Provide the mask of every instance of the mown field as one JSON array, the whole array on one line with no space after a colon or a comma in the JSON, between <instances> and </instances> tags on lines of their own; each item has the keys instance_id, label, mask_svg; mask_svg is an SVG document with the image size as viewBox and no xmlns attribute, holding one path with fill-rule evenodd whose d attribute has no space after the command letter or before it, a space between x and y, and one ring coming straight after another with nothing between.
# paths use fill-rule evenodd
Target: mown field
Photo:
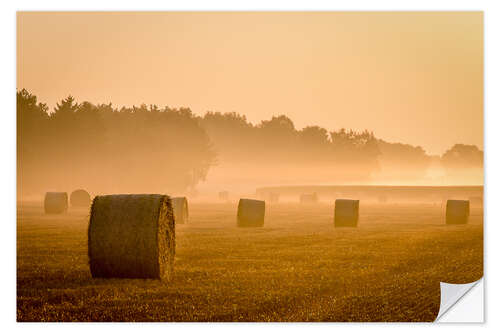
<instances>
[{"instance_id":1,"label":"mown field","mask_svg":"<svg viewBox=\"0 0 500 333\"><path fill-rule=\"evenodd\" d=\"M365 205L361 201L359 228L333 228L333 205L275 204L267 207L265 227L256 229L237 229L235 220L237 204L190 204L190 224L176 226L176 253L174 278L168 283L155 280L113 279L92 279L88 268L87 245L88 210L73 210L63 215L44 215L41 204L19 203L17 226L17 321L433 321L439 312L440 294L439 282L466 283L478 280L483 274L483 220L481 208L472 208L469 225L444 225L444 210L440 205L396 204Z\"/></svg>"}]
</instances>

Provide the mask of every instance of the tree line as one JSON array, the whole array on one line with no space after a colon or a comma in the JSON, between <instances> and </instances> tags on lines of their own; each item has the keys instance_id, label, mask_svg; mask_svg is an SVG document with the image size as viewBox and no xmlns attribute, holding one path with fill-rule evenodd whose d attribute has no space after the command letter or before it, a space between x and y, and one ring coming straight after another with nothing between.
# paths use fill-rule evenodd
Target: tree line
<instances>
[{"instance_id":1,"label":"tree line","mask_svg":"<svg viewBox=\"0 0 500 333\"><path fill-rule=\"evenodd\" d=\"M268 164L291 165L299 168L314 165L331 171L332 175L341 173L349 180L362 182L369 179L382 170L384 165L406 170L411 177L423 177L433 159L421 147L398 143L390 143L377 138L369 131L356 131L343 129L330 131L318 126L309 126L299 130L295 128L293 121L284 115L275 116L254 125L243 115L236 113L207 112L202 116L195 116L189 108L161 108L155 105L146 105L117 108L110 104L79 103L71 96L61 100L51 113L46 104L39 102L36 96L23 89L17 92L17 145L18 185L21 190L32 191L44 191L51 187L55 189L65 186L93 186L97 191L111 188L115 191L183 191L195 188L198 183L205 180L211 168L220 163L244 163L264 166ZM477 147L457 144L439 158L443 166L456 172L462 168L482 168L483 154Z\"/></svg>"},{"instance_id":2,"label":"tree line","mask_svg":"<svg viewBox=\"0 0 500 333\"><path fill-rule=\"evenodd\" d=\"M215 154L207 134L189 109L175 109L144 106L116 109L110 104L93 104L88 102L78 103L70 96L58 103L53 112L49 113L46 104L37 102L37 97L24 90L17 91L17 143L18 183L19 189L30 192L71 187L93 188L96 192L105 192L109 189L122 192L152 191L165 192L180 191L194 187L205 178L209 169L215 163Z\"/></svg>"}]
</instances>

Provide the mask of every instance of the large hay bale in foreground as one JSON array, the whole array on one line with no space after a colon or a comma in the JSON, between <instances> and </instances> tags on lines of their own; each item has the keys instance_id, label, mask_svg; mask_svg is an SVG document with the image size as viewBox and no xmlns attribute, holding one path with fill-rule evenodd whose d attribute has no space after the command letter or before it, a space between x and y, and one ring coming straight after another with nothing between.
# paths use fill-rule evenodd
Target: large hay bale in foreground
<instances>
[{"instance_id":1,"label":"large hay bale in foreground","mask_svg":"<svg viewBox=\"0 0 500 333\"><path fill-rule=\"evenodd\" d=\"M184 224L188 222L189 213L188 210L188 202L186 197L175 197L173 198L172 199L172 203L175 222L177 224Z\"/></svg>"},{"instance_id":2,"label":"large hay bale in foreground","mask_svg":"<svg viewBox=\"0 0 500 333\"><path fill-rule=\"evenodd\" d=\"M86 191L82 189L78 189L78 190L73 191L70 196L70 202L71 206L78 207L89 207L91 202L91 198L89 193Z\"/></svg>"},{"instance_id":3,"label":"large hay bale in foreground","mask_svg":"<svg viewBox=\"0 0 500 333\"><path fill-rule=\"evenodd\" d=\"M470 212L470 204L468 200L448 200L446 206L446 224L467 224Z\"/></svg>"},{"instance_id":4,"label":"large hay bale in foreground","mask_svg":"<svg viewBox=\"0 0 500 333\"><path fill-rule=\"evenodd\" d=\"M357 227L358 222L359 218L359 200L337 199L335 202L334 219L334 223L335 227Z\"/></svg>"},{"instance_id":5,"label":"large hay bale in foreground","mask_svg":"<svg viewBox=\"0 0 500 333\"><path fill-rule=\"evenodd\" d=\"M318 201L318 197L316 193L311 193L313 194L301 194L300 197L300 203L317 203Z\"/></svg>"},{"instance_id":6,"label":"large hay bale in foreground","mask_svg":"<svg viewBox=\"0 0 500 333\"><path fill-rule=\"evenodd\" d=\"M92 277L119 278L157 278L167 280L172 276L175 251L175 224L171 200L167 195L153 194L126 194L124 195L114 195L96 196L92 204L88 232L88 251L90 267Z\"/></svg>"},{"instance_id":7,"label":"large hay bale in foreground","mask_svg":"<svg viewBox=\"0 0 500 333\"><path fill-rule=\"evenodd\" d=\"M66 212L68 208L68 196L66 192L46 192L44 200L44 209L46 214L60 214Z\"/></svg>"},{"instance_id":8,"label":"large hay bale in foreground","mask_svg":"<svg viewBox=\"0 0 500 333\"><path fill-rule=\"evenodd\" d=\"M264 225L265 209L265 201L249 199L240 199L239 201L237 215L237 225L240 227L261 227Z\"/></svg>"}]
</instances>

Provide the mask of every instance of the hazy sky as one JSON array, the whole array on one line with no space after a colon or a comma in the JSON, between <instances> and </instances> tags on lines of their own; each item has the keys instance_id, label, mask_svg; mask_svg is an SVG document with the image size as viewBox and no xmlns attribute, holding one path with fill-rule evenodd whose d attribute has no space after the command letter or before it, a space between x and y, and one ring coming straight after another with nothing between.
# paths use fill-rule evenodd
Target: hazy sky
<instances>
[{"instance_id":1,"label":"hazy sky","mask_svg":"<svg viewBox=\"0 0 500 333\"><path fill-rule=\"evenodd\" d=\"M376 136L388 140L420 145L430 153L441 154L454 143L476 144L483 149L483 14L478 12L428 12L386 13L382 12L264 13L182 13L18 13L17 87L27 89L52 108L58 100L71 94L79 101L110 102L117 106L146 103L172 107L187 106L200 116L208 110L226 112L234 111L244 114L254 123L278 114L288 115L298 128L310 125L319 125L331 130L340 128L365 129L373 130Z\"/></svg>"}]
</instances>

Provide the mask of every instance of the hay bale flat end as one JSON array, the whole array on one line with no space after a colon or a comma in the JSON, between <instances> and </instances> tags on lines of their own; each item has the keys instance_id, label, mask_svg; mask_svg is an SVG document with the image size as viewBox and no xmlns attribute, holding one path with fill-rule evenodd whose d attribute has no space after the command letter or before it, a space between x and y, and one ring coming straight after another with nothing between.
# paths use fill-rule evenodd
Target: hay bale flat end
<instances>
[{"instance_id":1,"label":"hay bale flat end","mask_svg":"<svg viewBox=\"0 0 500 333\"><path fill-rule=\"evenodd\" d=\"M46 214L58 214L65 213L68 208L68 196L66 192L46 192L44 200L44 210Z\"/></svg>"},{"instance_id":2,"label":"hay bale flat end","mask_svg":"<svg viewBox=\"0 0 500 333\"><path fill-rule=\"evenodd\" d=\"M265 211L265 201L249 199L240 199L239 201L237 215L237 225L240 227L261 227L264 225Z\"/></svg>"},{"instance_id":3,"label":"hay bale flat end","mask_svg":"<svg viewBox=\"0 0 500 333\"><path fill-rule=\"evenodd\" d=\"M70 196L70 203L72 207L86 207L88 208L90 206L91 200L90 194L86 191L82 189L78 189L74 191L73 191Z\"/></svg>"},{"instance_id":4,"label":"hay bale flat end","mask_svg":"<svg viewBox=\"0 0 500 333\"><path fill-rule=\"evenodd\" d=\"M468 200L448 200L446 204L446 224L467 224L469 219L470 211L470 204Z\"/></svg>"},{"instance_id":5,"label":"hay bale flat end","mask_svg":"<svg viewBox=\"0 0 500 333\"><path fill-rule=\"evenodd\" d=\"M335 227L357 227L358 222L359 218L359 200L338 199L335 201L334 222Z\"/></svg>"}]
</instances>

